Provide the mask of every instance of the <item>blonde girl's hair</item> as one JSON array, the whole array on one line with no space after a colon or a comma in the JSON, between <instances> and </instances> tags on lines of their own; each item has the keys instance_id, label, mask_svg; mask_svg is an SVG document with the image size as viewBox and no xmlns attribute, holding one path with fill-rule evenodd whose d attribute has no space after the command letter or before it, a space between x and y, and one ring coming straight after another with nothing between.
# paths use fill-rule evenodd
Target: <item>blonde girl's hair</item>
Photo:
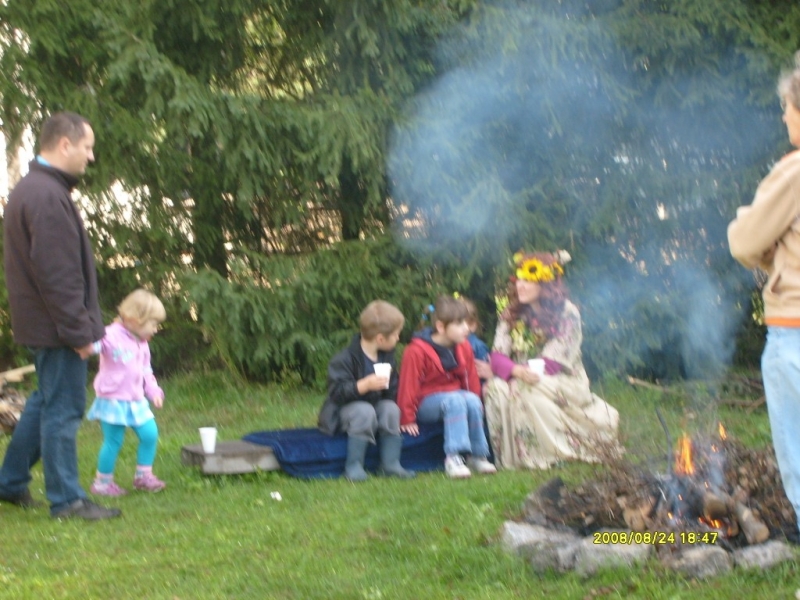
<instances>
[{"instance_id":1,"label":"blonde girl's hair","mask_svg":"<svg viewBox=\"0 0 800 600\"><path fill-rule=\"evenodd\" d=\"M166 312L164 306L157 296L147 290L141 289L137 289L124 298L118 307L118 315L124 319L133 319L141 323L150 320L154 320L159 323L163 322L166 318Z\"/></svg>"}]
</instances>

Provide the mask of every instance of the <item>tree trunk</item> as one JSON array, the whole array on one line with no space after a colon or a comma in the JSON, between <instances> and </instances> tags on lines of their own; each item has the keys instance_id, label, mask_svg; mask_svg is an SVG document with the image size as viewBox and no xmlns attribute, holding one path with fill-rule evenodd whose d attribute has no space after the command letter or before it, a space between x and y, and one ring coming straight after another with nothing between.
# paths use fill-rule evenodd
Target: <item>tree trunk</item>
<instances>
[{"instance_id":1,"label":"tree trunk","mask_svg":"<svg viewBox=\"0 0 800 600\"><path fill-rule=\"evenodd\" d=\"M366 192L358 177L353 171L349 157L345 156L342 162L342 166L339 176L339 210L342 226L342 239L347 240L358 240L364 225L366 197Z\"/></svg>"},{"instance_id":2,"label":"tree trunk","mask_svg":"<svg viewBox=\"0 0 800 600\"><path fill-rule=\"evenodd\" d=\"M213 140L207 139L195 147L193 154L193 171L191 181L191 190L194 203L193 220L194 244L194 259L196 268L209 267L227 278L227 253L225 247L225 204L218 174L214 167L216 159Z\"/></svg>"}]
</instances>

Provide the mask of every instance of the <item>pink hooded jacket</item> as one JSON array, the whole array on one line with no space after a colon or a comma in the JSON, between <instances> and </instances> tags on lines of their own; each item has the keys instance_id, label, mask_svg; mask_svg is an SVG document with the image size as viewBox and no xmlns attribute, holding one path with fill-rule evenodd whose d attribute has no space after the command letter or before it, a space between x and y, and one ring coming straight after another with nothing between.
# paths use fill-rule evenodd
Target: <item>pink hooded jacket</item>
<instances>
[{"instance_id":1,"label":"pink hooded jacket","mask_svg":"<svg viewBox=\"0 0 800 600\"><path fill-rule=\"evenodd\" d=\"M138 401L146 398L150 400L165 395L157 383L150 362L150 352L148 342L139 339L117 321L106 327L104 338L93 345L95 353L100 355L99 370L94 380L94 389L98 397L122 401Z\"/></svg>"}]
</instances>

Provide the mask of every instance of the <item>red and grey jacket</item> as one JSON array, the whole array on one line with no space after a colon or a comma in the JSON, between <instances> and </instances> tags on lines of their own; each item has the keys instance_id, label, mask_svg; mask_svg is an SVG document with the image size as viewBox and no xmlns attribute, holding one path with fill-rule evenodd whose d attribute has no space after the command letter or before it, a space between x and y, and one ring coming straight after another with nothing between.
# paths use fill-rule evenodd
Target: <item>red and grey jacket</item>
<instances>
[{"instance_id":1,"label":"red and grey jacket","mask_svg":"<svg viewBox=\"0 0 800 600\"><path fill-rule=\"evenodd\" d=\"M455 369L446 372L436 351L430 343L419 337L414 337L406 348L402 357L397 402L401 412L400 424L404 425L416 422L416 414L419 406L424 398L435 393L462 390L470 391L480 396L480 383L475 366L474 357L469 341L465 340L453 348L457 364Z\"/></svg>"}]
</instances>

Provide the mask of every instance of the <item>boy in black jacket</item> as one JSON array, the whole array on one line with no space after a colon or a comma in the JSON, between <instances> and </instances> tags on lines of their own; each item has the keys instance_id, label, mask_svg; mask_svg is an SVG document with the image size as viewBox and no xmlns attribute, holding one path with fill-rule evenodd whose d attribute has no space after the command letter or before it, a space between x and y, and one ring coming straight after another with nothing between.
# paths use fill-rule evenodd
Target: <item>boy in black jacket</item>
<instances>
[{"instance_id":1,"label":"boy in black jacket","mask_svg":"<svg viewBox=\"0 0 800 600\"><path fill-rule=\"evenodd\" d=\"M394 350L404 323L404 317L396 307L386 301L376 300L367 305L360 315L360 335L355 335L350 345L335 355L328 365L328 395L319 415L318 424L321 431L330 435L340 432L349 434L344 476L351 481L363 481L368 478L364 468L364 460L368 444L375 444L377 432L382 474L405 478L413 477L416 473L403 469L399 461L402 445L399 423L400 413L396 400L398 380L394 355ZM388 364L392 367L388 377L376 375L376 364Z\"/></svg>"}]
</instances>

